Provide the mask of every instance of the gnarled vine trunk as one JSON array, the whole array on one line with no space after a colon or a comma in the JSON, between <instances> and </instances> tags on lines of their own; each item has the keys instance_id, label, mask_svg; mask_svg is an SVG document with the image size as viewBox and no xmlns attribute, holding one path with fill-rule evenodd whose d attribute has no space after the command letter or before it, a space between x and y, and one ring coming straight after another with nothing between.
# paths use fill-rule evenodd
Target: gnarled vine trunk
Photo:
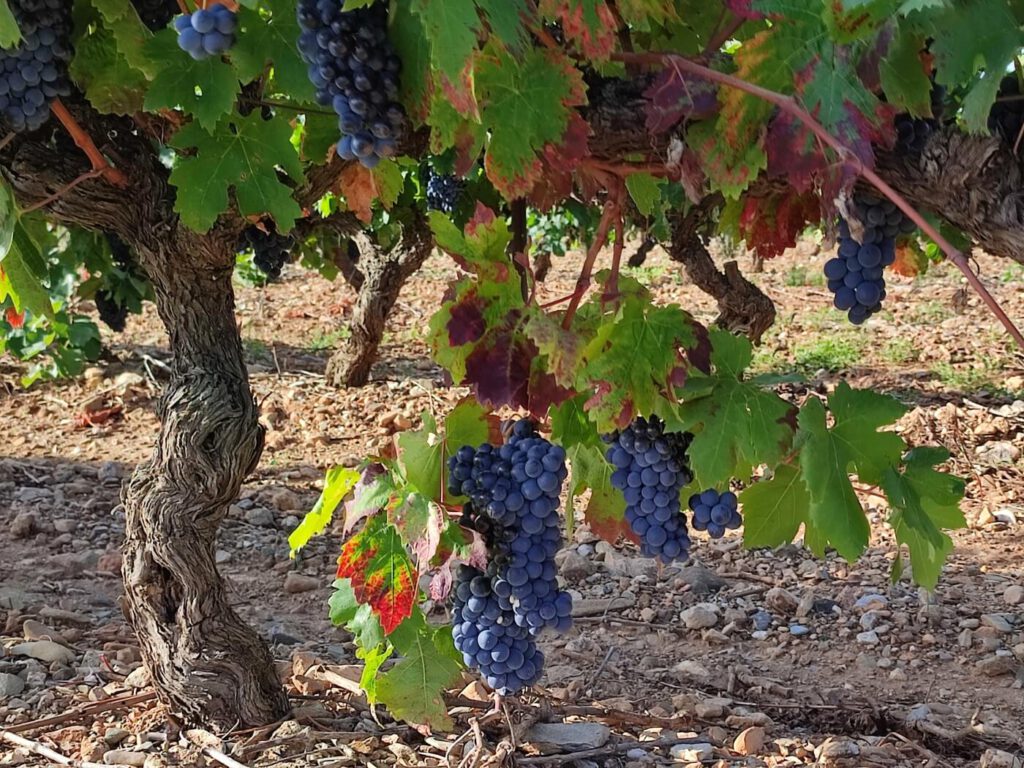
<instances>
[{"instance_id":1,"label":"gnarled vine trunk","mask_svg":"<svg viewBox=\"0 0 1024 768\"><path fill-rule=\"evenodd\" d=\"M427 220L419 213L415 213L412 220L405 225L402 240L390 250L384 250L368 237L356 237L355 241L359 247L358 278L347 276L348 281L358 288L358 297L349 326L351 334L344 347L333 355L328 363L326 374L328 382L339 387L363 386L368 382L371 369L377 359L387 320L405 283L422 265L433 249L433 239Z\"/></svg>"},{"instance_id":2,"label":"gnarled vine trunk","mask_svg":"<svg viewBox=\"0 0 1024 768\"><path fill-rule=\"evenodd\" d=\"M144 656L158 689L187 720L228 728L236 723L261 724L276 721L289 711L289 703L277 679L273 661L263 641L233 610L213 559L217 530L246 476L255 468L262 450L263 432L248 381L233 309L230 252L215 269L183 274L180 269L156 279L158 308L169 333L174 354L172 378L160 403L161 431L153 456L138 467L122 492L126 515L123 573L129 618L138 635Z\"/></svg>"}]
</instances>

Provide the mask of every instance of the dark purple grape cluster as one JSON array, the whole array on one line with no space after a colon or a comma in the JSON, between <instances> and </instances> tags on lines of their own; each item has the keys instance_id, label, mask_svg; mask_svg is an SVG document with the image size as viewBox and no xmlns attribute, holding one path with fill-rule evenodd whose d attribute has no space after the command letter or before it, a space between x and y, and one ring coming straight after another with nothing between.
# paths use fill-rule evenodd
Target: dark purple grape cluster
<instances>
[{"instance_id":1,"label":"dark purple grape cluster","mask_svg":"<svg viewBox=\"0 0 1024 768\"><path fill-rule=\"evenodd\" d=\"M175 0L132 0L133 5L141 21L152 31L157 31L165 28L171 20L179 11L179 6Z\"/></svg>"},{"instance_id":2,"label":"dark purple grape cluster","mask_svg":"<svg viewBox=\"0 0 1024 768\"><path fill-rule=\"evenodd\" d=\"M898 153L914 156L919 155L923 150L929 138L939 127L944 112L945 88L939 85L933 85L931 92L931 106L932 116L928 118L918 118L905 113L896 116L894 120L894 126L896 133L896 149Z\"/></svg>"},{"instance_id":3,"label":"dark purple grape cluster","mask_svg":"<svg viewBox=\"0 0 1024 768\"><path fill-rule=\"evenodd\" d=\"M993 105L988 118L988 126L991 131L1001 137L1003 141L1011 147L1015 146L1024 126L1024 97L1021 93L1019 78L1016 74L1005 75L1001 81L996 101Z\"/></svg>"},{"instance_id":4,"label":"dark purple grape cluster","mask_svg":"<svg viewBox=\"0 0 1024 768\"><path fill-rule=\"evenodd\" d=\"M486 576L490 592L475 596L494 602L481 619L475 602L462 607L462 624L456 633L456 644L470 665L482 669L490 686L504 693L516 692L536 681L533 668L509 668L505 673L467 658L477 653L469 639L479 641L484 630L494 631L494 621L518 628L505 634L511 640L538 635L547 628L562 633L572 627L570 595L559 588L554 558L562 543L558 512L560 490L567 475L565 450L540 437L528 419L514 423L505 445L462 446L449 461L448 492L469 497L462 523L480 532L487 542L491 560ZM535 665L538 676L542 667L542 659ZM532 650L518 649L531 658ZM480 646L486 652L489 639Z\"/></svg>"},{"instance_id":5,"label":"dark purple grape cluster","mask_svg":"<svg viewBox=\"0 0 1024 768\"><path fill-rule=\"evenodd\" d=\"M286 235L278 232L272 226L269 232L255 226L249 226L244 231L237 247L238 252L243 253L251 250L254 254L253 263L271 280L280 278L284 265L290 261L291 252L295 245L295 238L290 234Z\"/></svg>"},{"instance_id":6,"label":"dark purple grape cluster","mask_svg":"<svg viewBox=\"0 0 1024 768\"><path fill-rule=\"evenodd\" d=\"M216 4L175 19L174 26L178 34L178 46L196 60L201 60L226 53L234 44L238 25L237 14L222 4Z\"/></svg>"},{"instance_id":7,"label":"dark purple grape cluster","mask_svg":"<svg viewBox=\"0 0 1024 768\"><path fill-rule=\"evenodd\" d=\"M720 493L714 489L708 489L701 493L692 495L689 500L688 504L693 513L692 520L692 525L695 530L706 531L713 538L721 538L724 534L726 529L737 529L742 523L742 518L738 510L738 501L736 495L730 491Z\"/></svg>"},{"instance_id":8,"label":"dark purple grape cluster","mask_svg":"<svg viewBox=\"0 0 1024 768\"><path fill-rule=\"evenodd\" d=\"M127 317L129 313L128 307L120 303L112 292L101 288L95 295L94 299L100 320L106 324L113 332L120 333L125 330Z\"/></svg>"},{"instance_id":9,"label":"dark purple grape cluster","mask_svg":"<svg viewBox=\"0 0 1024 768\"><path fill-rule=\"evenodd\" d=\"M17 47L0 49L0 109L10 129L16 132L36 129L42 126L50 116L50 106L54 99L71 94L71 85L67 75L68 65L72 56L70 37L72 29L71 4L61 0L10 0L9 5L23 37Z\"/></svg>"},{"instance_id":10,"label":"dark purple grape cluster","mask_svg":"<svg viewBox=\"0 0 1024 768\"><path fill-rule=\"evenodd\" d=\"M604 437L610 445L606 452L606 459L616 468L611 477L612 486L622 491L626 504L625 516L632 529L641 539L641 551L645 556L658 558L665 563L687 560L691 544L688 534L686 516L681 510L680 490L692 480L686 453L692 440L692 434L666 432L664 422L653 414L649 419L639 416L626 429Z\"/></svg>"},{"instance_id":11,"label":"dark purple grape cluster","mask_svg":"<svg viewBox=\"0 0 1024 768\"><path fill-rule=\"evenodd\" d=\"M387 35L387 3L380 3L343 12L339 0L299 0L298 19L303 30L298 41L299 50L308 67L309 78L315 87L318 104L332 107L338 116L342 137L337 146L338 155L347 160L357 159L367 168L375 167L382 157L393 157L406 120L405 110L397 101L401 63Z\"/></svg>"},{"instance_id":12,"label":"dark purple grape cluster","mask_svg":"<svg viewBox=\"0 0 1024 768\"><path fill-rule=\"evenodd\" d=\"M884 268L894 263L896 256L896 238L911 233L917 228L892 202L869 193L859 192L854 196L854 210L863 227L862 242L855 239L846 220L840 218L837 256L826 262L824 272L829 290L834 294L834 307L847 312L851 324L860 325L881 309L881 305L886 296Z\"/></svg>"},{"instance_id":13,"label":"dark purple grape cluster","mask_svg":"<svg viewBox=\"0 0 1024 768\"><path fill-rule=\"evenodd\" d=\"M517 623L515 611L495 591L497 580L497 567L490 567L487 573L463 564L458 570L453 592L453 640L467 666L479 670L490 687L503 695L513 694L536 683L543 672L544 658L528 628Z\"/></svg>"},{"instance_id":14,"label":"dark purple grape cluster","mask_svg":"<svg viewBox=\"0 0 1024 768\"><path fill-rule=\"evenodd\" d=\"M426 190L426 198L428 210L436 210L448 214L452 213L457 206L464 187L463 181L454 175L444 174L437 174L431 171L427 181Z\"/></svg>"}]
</instances>

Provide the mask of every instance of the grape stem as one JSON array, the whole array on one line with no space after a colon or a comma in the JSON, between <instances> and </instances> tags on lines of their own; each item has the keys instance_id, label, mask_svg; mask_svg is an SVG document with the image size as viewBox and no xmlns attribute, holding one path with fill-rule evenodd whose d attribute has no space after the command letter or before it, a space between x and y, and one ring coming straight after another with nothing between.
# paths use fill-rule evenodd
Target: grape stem
<instances>
[{"instance_id":1,"label":"grape stem","mask_svg":"<svg viewBox=\"0 0 1024 768\"><path fill-rule=\"evenodd\" d=\"M177 0L178 6L182 14L188 15L191 13L187 5L186 0Z\"/></svg>"},{"instance_id":2,"label":"grape stem","mask_svg":"<svg viewBox=\"0 0 1024 768\"><path fill-rule=\"evenodd\" d=\"M622 209L620 204L616 218L615 225L615 242L613 248L613 252L610 277L602 301L610 301L615 299L619 295L618 285L625 234L624 217L622 213Z\"/></svg>"},{"instance_id":3,"label":"grape stem","mask_svg":"<svg viewBox=\"0 0 1024 768\"><path fill-rule=\"evenodd\" d=\"M606 244L609 230L613 220L619 211L619 204L617 199L609 197L604 206L601 218L592 243L588 250L578 279L563 321L562 325L565 330L570 328L573 318L589 286L593 267L600 250Z\"/></svg>"},{"instance_id":4,"label":"grape stem","mask_svg":"<svg viewBox=\"0 0 1024 768\"><path fill-rule=\"evenodd\" d=\"M125 189L128 185L128 179L121 171L111 166L92 140L58 98L51 105L52 112L59 120L80 149L84 152L91 162L93 170L104 177L111 185ZM81 178L72 183L69 188L84 179Z\"/></svg>"},{"instance_id":5,"label":"grape stem","mask_svg":"<svg viewBox=\"0 0 1024 768\"><path fill-rule=\"evenodd\" d=\"M1024 350L1024 336L977 276L963 253L957 249L901 195L872 169L866 166L856 154L840 140L830 133L792 97L755 85L735 76L715 70L698 62L670 53L647 52L643 53L614 53L612 58L623 62L672 67L680 76L685 72L722 85L743 91L773 104L805 125L821 142L834 150L842 162L855 171L891 201L929 237L936 243L950 261L958 267L969 283L1019 346Z\"/></svg>"}]
</instances>

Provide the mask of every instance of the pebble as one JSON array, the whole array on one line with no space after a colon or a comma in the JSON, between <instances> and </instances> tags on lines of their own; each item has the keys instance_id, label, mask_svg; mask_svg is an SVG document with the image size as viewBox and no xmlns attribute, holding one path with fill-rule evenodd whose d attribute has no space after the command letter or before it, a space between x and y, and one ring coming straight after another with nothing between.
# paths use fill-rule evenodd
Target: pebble
<instances>
[{"instance_id":1,"label":"pebble","mask_svg":"<svg viewBox=\"0 0 1024 768\"><path fill-rule=\"evenodd\" d=\"M74 660L75 656L74 652L59 643L48 640L39 640L18 644L8 650L10 655L33 658L46 663L69 663Z\"/></svg>"},{"instance_id":2,"label":"pebble","mask_svg":"<svg viewBox=\"0 0 1024 768\"><path fill-rule=\"evenodd\" d=\"M714 606L707 604L698 604L682 611L680 615L680 619L688 629L702 629L714 627L717 623L719 618Z\"/></svg>"},{"instance_id":3,"label":"pebble","mask_svg":"<svg viewBox=\"0 0 1024 768\"><path fill-rule=\"evenodd\" d=\"M639 748L634 748L626 751L626 757L631 760L640 760L646 757L648 753L644 750Z\"/></svg>"},{"instance_id":4,"label":"pebble","mask_svg":"<svg viewBox=\"0 0 1024 768\"><path fill-rule=\"evenodd\" d=\"M883 595L872 593L861 597L855 602L854 607L862 612L872 610L880 610L886 608L889 602L887 597Z\"/></svg>"},{"instance_id":5,"label":"pebble","mask_svg":"<svg viewBox=\"0 0 1024 768\"><path fill-rule=\"evenodd\" d=\"M1007 441L994 441L977 446L975 450L976 454L980 460L992 465L1005 465L1012 464L1020 458L1021 452L1014 443Z\"/></svg>"},{"instance_id":6,"label":"pebble","mask_svg":"<svg viewBox=\"0 0 1024 768\"><path fill-rule=\"evenodd\" d=\"M691 744L678 744L671 747L670 752L671 757L675 760L685 762L694 762L699 763L712 758L714 754L714 748L712 744L702 742Z\"/></svg>"},{"instance_id":7,"label":"pebble","mask_svg":"<svg viewBox=\"0 0 1024 768\"><path fill-rule=\"evenodd\" d=\"M796 636L803 636L808 634L812 631L806 626L798 624L794 624L789 627L789 631L791 635Z\"/></svg>"},{"instance_id":8,"label":"pebble","mask_svg":"<svg viewBox=\"0 0 1024 768\"><path fill-rule=\"evenodd\" d=\"M288 488L281 488L274 489L265 495L273 506L281 512L290 512L302 510L304 506L301 499L298 494Z\"/></svg>"},{"instance_id":9,"label":"pebble","mask_svg":"<svg viewBox=\"0 0 1024 768\"><path fill-rule=\"evenodd\" d=\"M859 622L862 629L866 631L869 630L874 629L882 617L879 611L874 610L870 610L863 613Z\"/></svg>"},{"instance_id":10,"label":"pebble","mask_svg":"<svg viewBox=\"0 0 1024 768\"><path fill-rule=\"evenodd\" d=\"M319 579L292 571L287 574L284 583L284 591L291 594L297 594L316 590L321 584Z\"/></svg>"},{"instance_id":11,"label":"pebble","mask_svg":"<svg viewBox=\"0 0 1024 768\"><path fill-rule=\"evenodd\" d=\"M764 630L758 630L751 633L751 638L757 640L765 640L768 636L768 632Z\"/></svg>"},{"instance_id":12,"label":"pebble","mask_svg":"<svg viewBox=\"0 0 1024 768\"><path fill-rule=\"evenodd\" d=\"M697 717L704 719L715 719L724 716L732 702L732 700L724 698L709 698L697 702L694 706L694 712Z\"/></svg>"},{"instance_id":13,"label":"pebble","mask_svg":"<svg viewBox=\"0 0 1024 768\"><path fill-rule=\"evenodd\" d=\"M255 507L245 512L245 521L252 525L260 527L275 527L275 519L273 514L270 510L263 507Z\"/></svg>"},{"instance_id":14,"label":"pebble","mask_svg":"<svg viewBox=\"0 0 1024 768\"><path fill-rule=\"evenodd\" d=\"M567 752L601 748L607 743L611 735L610 729L606 726L598 723L579 722L577 723L537 723L527 732L525 740L534 745L541 753Z\"/></svg>"},{"instance_id":15,"label":"pebble","mask_svg":"<svg viewBox=\"0 0 1024 768\"><path fill-rule=\"evenodd\" d=\"M26 685L25 680L16 675L5 673L0 673L0 699L17 696L24 690Z\"/></svg>"},{"instance_id":16,"label":"pebble","mask_svg":"<svg viewBox=\"0 0 1024 768\"><path fill-rule=\"evenodd\" d=\"M101 464L97 472L98 481L104 484L114 484L119 483L123 475L121 466L115 462L108 461Z\"/></svg>"},{"instance_id":17,"label":"pebble","mask_svg":"<svg viewBox=\"0 0 1024 768\"><path fill-rule=\"evenodd\" d=\"M786 589L779 587L775 587L765 592L765 600L768 606L773 610L780 613L794 613L800 604L800 600L794 595Z\"/></svg>"},{"instance_id":18,"label":"pebble","mask_svg":"<svg viewBox=\"0 0 1024 768\"><path fill-rule=\"evenodd\" d=\"M1001 634L1007 634L1013 631L1012 626L1004 616L999 614L985 614L980 618L983 624L995 630Z\"/></svg>"},{"instance_id":19,"label":"pebble","mask_svg":"<svg viewBox=\"0 0 1024 768\"><path fill-rule=\"evenodd\" d=\"M726 580L710 569L697 565L681 568L676 580L679 584L689 586L692 593L698 596L703 596L720 590L727 585Z\"/></svg>"},{"instance_id":20,"label":"pebble","mask_svg":"<svg viewBox=\"0 0 1024 768\"><path fill-rule=\"evenodd\" d=\"M771 614L763 610L759 610L751 616L751 622L755 629L760 631L764 631L770 628L774 619Z\"/></svg>"},{"instance_id":21,"label":"pebble","mask_svg":"<svg viewBox=\"0 0 1024 768\"><path fill-rule=\"evenodd\" d=\"M1007 587L1003 594L1004 601L1009 605L1015 606L1024 603L1024 587L1017 585L1012 585Z\"/></svg>"},{"instance_id":22,"label":"pebble","mask_svg":"<svg viewBox=\"0 0 1024 768\"><path fill-rule=\"evenodd\" d=\"M53 521L54 528L58 533L63 534L73 533L78 528L78 522L73 519L58 519Z\"/></svg>"},{"instance_id":23,"label":"pebble","mask_svg":"<svg viewBox=\"0 0 1024 768\"><path fill-rule=\"evenodd\" d=\"M1007 674L1012 674L1017 671L1019 664L1013 657L999 656L991 656L977 662L975 666L980 673L986 676L995 677Z\"/></svg>"},{"instance_id":24,"label":"pebble","mask_svg":"<svg viewBox=\"0 0 1024 768\"><path fill-rule=\"evenodd\" d=\"M41 640L53 640L65 644L67 641L54 629L42 623L32 619L26 619L22 626L22 631L25 639L30 641Z\"/></svg>"},{"instance_id":25,"label":"pebble","mask_svg":"<svg viewBox=\"0 0 1024 768\"><path fill-rule=\"evenodd\" d=\"M565 555L561 563L559 571L562 577L570 582L574 582L581 581L592 575L596 570L596 565L590 560L584 557L577 552L572 550L568 550Z\"/></svg>"},{"instance_id":26,"label":"pebble","mask_svg":"<svg viewBox=\"0 0 1024 768\"><path fill-rule=\"evenodd\" d=\"M979 764L979 768L1024 768L1024 761L1012 754L1001 750L990 748L985 751L982 755Z\"/></svg>"},{"instance_id":27,"label":"pebble","mask_svg":"<svg viewBox=\"0 0 1024 768\"><path fill-rule=\"evenodd\" d=\"M880 641L878 634L874 631L866 631L857 634L856 639L858 643L871 646L878 645Z\"/></svg>"},{"instance_id":28,"label":"pebble","mask_svg":"<svg viewBox=\"0 0 1024 768\"><path fill-rule=\"evenodd\" d=\"M104 742L110 747L116 747L126 740L132 733L124 728L112 727L107 730L103 737Z\"/></svg>"},{"instance_id":29,"label":"pebble","mask_svg":"<svg viewBox=\"0 0 1024 768\"><path fill-rule=\"evenodd\" d=\"M752 726L740 732L734 741L733 746L734 750L745 756L754 755L762 751L765 743L766 736L764 728L759 726Z\"/></svg>"},{"instance_id":30,"label":"pebble","mask_svg":"<svg viewBox=\"0 0 1024 768\"><path fill-rule=\"evenodd\" d=\"M38 522L36 517L33 513L23 512L15 516L9 527L9 530L12 536L17 539L28 538L38 532Z\"/></svg>"},{"instance_id":31,"label":"pebble","mask_svg":"<svg viewBox=\"0 0 1024 768\"><path fill-rule=\"evenodd\" d=\"M134 766L141 768L145 765L146 759L146 754L142 752L137 752L126 750L110 750L103 754L103 762L110 765Z\"/></svg>"}]
</instances>

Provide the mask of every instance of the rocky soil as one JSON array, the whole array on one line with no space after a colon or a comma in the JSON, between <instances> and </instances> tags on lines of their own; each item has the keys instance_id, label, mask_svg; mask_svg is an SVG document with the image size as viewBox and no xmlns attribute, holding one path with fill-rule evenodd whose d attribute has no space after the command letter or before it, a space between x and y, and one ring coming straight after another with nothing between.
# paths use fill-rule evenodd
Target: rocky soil
<instances>
[{"instance_id":1,"label":"rocky soil","mask_svg":"<svg viewBox=\"0 0 1024 768\"><path fill-rule=\"evenodd\" d=\"M73 759L104 765L206 765L225 754L245 766L460 765L697 766L1020 766L1024 748L1024 572L1019 520L1024 513L1024 364L953 270L940 266L923 278L895 280L884 312L862 329L845 328L816 277L824 257L808 242L753 277L778 301L781 319L758 352L759 369L803 373L802 382L786 385L796 398L843 380L892 392L911 408L898 427L908 442L940 442L952 451L951 468L968 480L967 529L956 534L956 551L932 595L889 573L896 550L882 497L861 489L876 530L869 553L858 564L815 559L798 544L771 551L745 551L737 532L718 542L702 541L691 564L666 568L591 536L583 520L559 560L562 577L575 596L576 628L566 637L545 639L548 667L537 692L494 713L485 691L467 675L464 690L452 692L453 733L424 735L366 704L353 682L357 663L350 640L327 622L325 605L340 539L326 535L290 561L286 536L317 497L324 469L337 464L353 465L429 411L442 415L465 391L449 387L427 355L421 332L452 273L446 261L436 256L404 294L369 387L335 392L320 377L354 299L351 290L296 271L264 290L240 287L238 308L255 388L270 430L263 462L228 515L216 554L239 611L267 637L296 706L295 719L256 731L236 731L223 738L179 729L154 697L134 639L120 609L121 482L150 449L157 427L154 411L168 356L164 333L151 310L109 341L112 354L80 380L18 389L16 364L0 358L0 728L27 742L0 741L0 766L56 764L29 748L40 744ZM677 301L709 321L715 310L659 252L637 274L654 285L661 301ZM1023 272L980 256L987 283L1013 317L1024 319ZM553 297L569 292L575 262L558 263L544 290ZM90 427L81 416L114 407L119 415Z\"/></svg>"}]
</instances>

